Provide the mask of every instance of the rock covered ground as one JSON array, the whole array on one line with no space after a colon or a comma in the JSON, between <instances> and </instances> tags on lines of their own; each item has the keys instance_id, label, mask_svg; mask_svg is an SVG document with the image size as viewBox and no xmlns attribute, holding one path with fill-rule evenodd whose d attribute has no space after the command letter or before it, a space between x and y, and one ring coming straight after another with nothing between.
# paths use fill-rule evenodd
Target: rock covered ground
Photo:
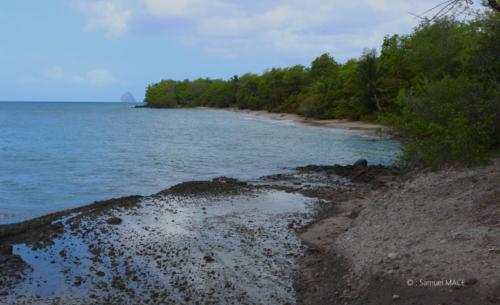
<instances>
[{"instance_id":1,"label":"rock covered ground","mask_svg":"<svg viewBox=\"0 0 500 305\"><path fill-rule=\"evenodd\" d=\"M297 296L293 285L305 248L297 234L316 217L320 207L332 205L334 198L345 199L370 186L353 182L373 174L378 175L395 170L362 165L354 167L325 167L322 172L308 168L300 168L287 174L264 177L251 183L223 177L208 181L195 181L182 183L152 196L133 196L99 202L83 207L53 214L19 224L0 226L0 304L295 304Z\"/></svg>"},{"instance_id":2,"label":"rock covered ground","mask_svg":"<svg viewBox=\"0 0 500 305\"><path fill-rule=\"evenodd\" d=\"M68 304L252 304L276 303L281 304L294 302L292 279L295 258L301 255L301 247L299 239L289 232L288 224L307 220L306 207L308 201L299 195L276 191L263 191L255 190L237 194L219 195L200 193L178 195L179 188L170 192L140 199L136 206L103 211L97 214L76 213L61 220L61 232L46 245L20 243L13 246L13 253L21 256L27 265L22 274L23 279L7 288L3 287L0 302L11 304L50 304L54 302ZM223 183L210 183L214 187L224 187ZM200 184L194 184L187 187L194 187ZM227 183L230 189L233 183Z\"/></svg>"}]
</instances>

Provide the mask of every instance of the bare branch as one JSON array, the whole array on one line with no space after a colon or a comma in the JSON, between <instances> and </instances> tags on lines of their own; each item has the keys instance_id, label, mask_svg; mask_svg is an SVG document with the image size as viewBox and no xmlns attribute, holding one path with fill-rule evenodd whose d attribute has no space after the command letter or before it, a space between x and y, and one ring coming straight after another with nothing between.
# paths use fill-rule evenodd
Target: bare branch
<instances>
[{"instance_id":1,"label":"bare branch","mask_svg":"<svg viewBox=\"0 0 500 305\"><path fill-rule=\"evenodd\" d=\"M474 4L475 0L447 0L441 2L433 7L420 14L412 14L412 15L422 19L433 20L441 18L447 15L450 15L455 17L473 11L472 5ZM487 7L497 12L500 12L500 5L499 0L482 0L482 4ZM432 16L425 16L432 12Z\"/></svg>"}]
</instances>

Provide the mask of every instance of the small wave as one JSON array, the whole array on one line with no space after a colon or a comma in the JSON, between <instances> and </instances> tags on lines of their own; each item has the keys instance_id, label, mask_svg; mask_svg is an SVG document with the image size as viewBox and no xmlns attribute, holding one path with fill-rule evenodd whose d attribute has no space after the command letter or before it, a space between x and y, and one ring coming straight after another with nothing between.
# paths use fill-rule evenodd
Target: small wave
<instances>
[{"instance_id":1,"label":"small wave","mask_svg":"<svg viewBox=\"0 0 500 305\"><path fill-rule=\"evenodd\" d=\"M288 126L297 126L298 124L292 120L284 119L283 120L256 116L254 115L243 115L243 120L249 121L253 121L270 123L275 125Z\"/></svg>"}]
</instances>

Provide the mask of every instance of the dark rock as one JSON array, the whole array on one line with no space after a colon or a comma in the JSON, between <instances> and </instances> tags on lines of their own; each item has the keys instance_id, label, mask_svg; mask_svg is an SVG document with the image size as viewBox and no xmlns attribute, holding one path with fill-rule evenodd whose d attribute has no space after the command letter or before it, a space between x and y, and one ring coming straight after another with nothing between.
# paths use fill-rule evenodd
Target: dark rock
<instances>
[{"instance_id":1,"label":"dark rock","mask_svg":"<svg viewBox=\"0 0 500 305\"><path fill-rule=\"evenodd\" d=\"M370 183L375 184L379 183L378 178L383 176L388 177L393 181L396 180L396 176L400 175L401 172L399 168L393 166L373 165L367 165L363 166L364 162L358 160L355 164L359 162L358 166L350 165L343 166L338 164L329 166L327 165L310 165L303 167L297 167L296 170L300 173L321 173L329 175L331 174L347 178L356 183Z\"/></svg>"},{"instance_id":2,"label":"dark rock","mask_svg":"<svg viewBox=\"0 0 500 305\"><path fill-rule=\"evenodd\" d=\"M0 278L3 276L13 276L13 275L17 277L18 273L22 271L29 266L22 259L19 255L6 255L4 256L0 256Z\"/></svg>"},{"instance_id":3,"label":"dark rock","mask_svg":"<svg viewBox=\"0 0 500 305\"><path fill-rule=\"evenodd\" d=\"M60 222L56 222L58 223L52 223L50 226L50 228L53 232L62 233L64 232L64 224Z\"/></svg>"},{"instance_id":4,"label":"dark rock","mask_svg":"<svg viewBox=\"0 0 500 305\"><path fill-rule=\"evenodd\" d=\"M205 262L210 263L215 261L215 260L212 256L208 255L204 256L204 258Z\"/></svg>"},{"instance_id":5,"label":"dark rock","mask_svg":"<svg viewBox=\"0 0 500 305\"><path fill-rule=\"evenodd\" d=\"M246 182L241 182L236 179L232 178L224 177L219 177L214 179L211 181L190 181L181 183L174 186L165 191L158 193L160 195L169 194L179 196L204 196L235 195L240 194L248 190Z\"/></svg>"},{"instance_id":6,"label":"dark rock","mask_svg":"<svg viewBox=\"0 0 500 305\"><path fill-rule=\"evenodd\" d=\"M8 244L4 244L0 245L0 256L8 256L13 254L13 249L12 245Z\"/></svg>"},{"instance_id":7,"label":"dark rock","mask_svg":"<svg viewBox=\"0 0 500 305\"><path fill-rule=\"evenodd\" d=\"M366 159L360 159L356 161L353 165L354 168L357 169L366 168L368 165L368 163Z\"/></svg>"},{"instance_id":8,"label":"dark rock","mask_svg":"<svg viewBox=\"0 0 500 305\"><path fill-rule=\"evenodd\" d=\"M117 289L124 290L125 290L126 286L124 282L121 277L117 276L114 276L111 283L112 287Z\"/></svg>"},{"instance_id":9,"label":"dark rock","mask_svg":"<svg viewBox=\"0 0 500 305\"><path fill-rule=\"evenodd\" d=\"M359 208L356 208L352 209L350 213L346 216L349 218L354 219L358 217L361 211L361 209Z\"/></svg>"},{"instance_id":10,"label":"dark rock","mask_svg":"<svg viewBox=\"0 0 500 305\"><path fill-rule=\"evenodd\" d=\"M99 256L101 254L102 250L100 248L96 247L95 248L92 244L89 248L89 252L93 254L95 256Z\"/></svg>"},{"instance_id":11,"label":"dark rock","mask_svg":"<svg viewBox=\"0 0 500 305\"><path fill-rule=\"evenodd\" d=\"M107 222L108 224L113 225L118 225L122 223L122 219L121 219L117 217L112 217L107 220Z\"/></svg>"},{"instance_id":12,"label":"dark rock","mask_svg":"<svg viewBox=\"0 0 500 305\"><path fill-rule=\"evenodd\" d=\"M223 176L215 178L211 181L221 183L233 184L237 184L238 182L238 180L237 179Z\"/></svg>"},{"instance_id":13,"label":"dark rock","mask_svg":"<svg viewBox=\"0 0 500 305\"><path fill-rule=\"evenodd\" d=\"M74 280L73 285L77 287L81 286L81 285L83 281L82 277L78 276L76 276Z\"/></svg>"}]
</instances>

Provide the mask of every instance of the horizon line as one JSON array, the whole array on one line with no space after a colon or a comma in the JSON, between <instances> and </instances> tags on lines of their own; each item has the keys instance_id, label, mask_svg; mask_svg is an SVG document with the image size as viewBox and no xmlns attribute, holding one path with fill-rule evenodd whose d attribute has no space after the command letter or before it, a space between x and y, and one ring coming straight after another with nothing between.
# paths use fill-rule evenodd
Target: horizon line
<instances>
[{"instance_id":1,"label":"horizon line","mask_svg":"<svg viewBox=\"0 0 500 305\"><path fill-rule=\"evenodd\" d=\"M117 100L111 101L91 101L79 100L81 101L75 100L56 100L58 101L50 100L0 100L0 103L39 103L37 102L44 103L128 103L132 104L139 103L144 103L139 101L133 102L129 102L115 101Z\"/></svg>"}]
</instances>

